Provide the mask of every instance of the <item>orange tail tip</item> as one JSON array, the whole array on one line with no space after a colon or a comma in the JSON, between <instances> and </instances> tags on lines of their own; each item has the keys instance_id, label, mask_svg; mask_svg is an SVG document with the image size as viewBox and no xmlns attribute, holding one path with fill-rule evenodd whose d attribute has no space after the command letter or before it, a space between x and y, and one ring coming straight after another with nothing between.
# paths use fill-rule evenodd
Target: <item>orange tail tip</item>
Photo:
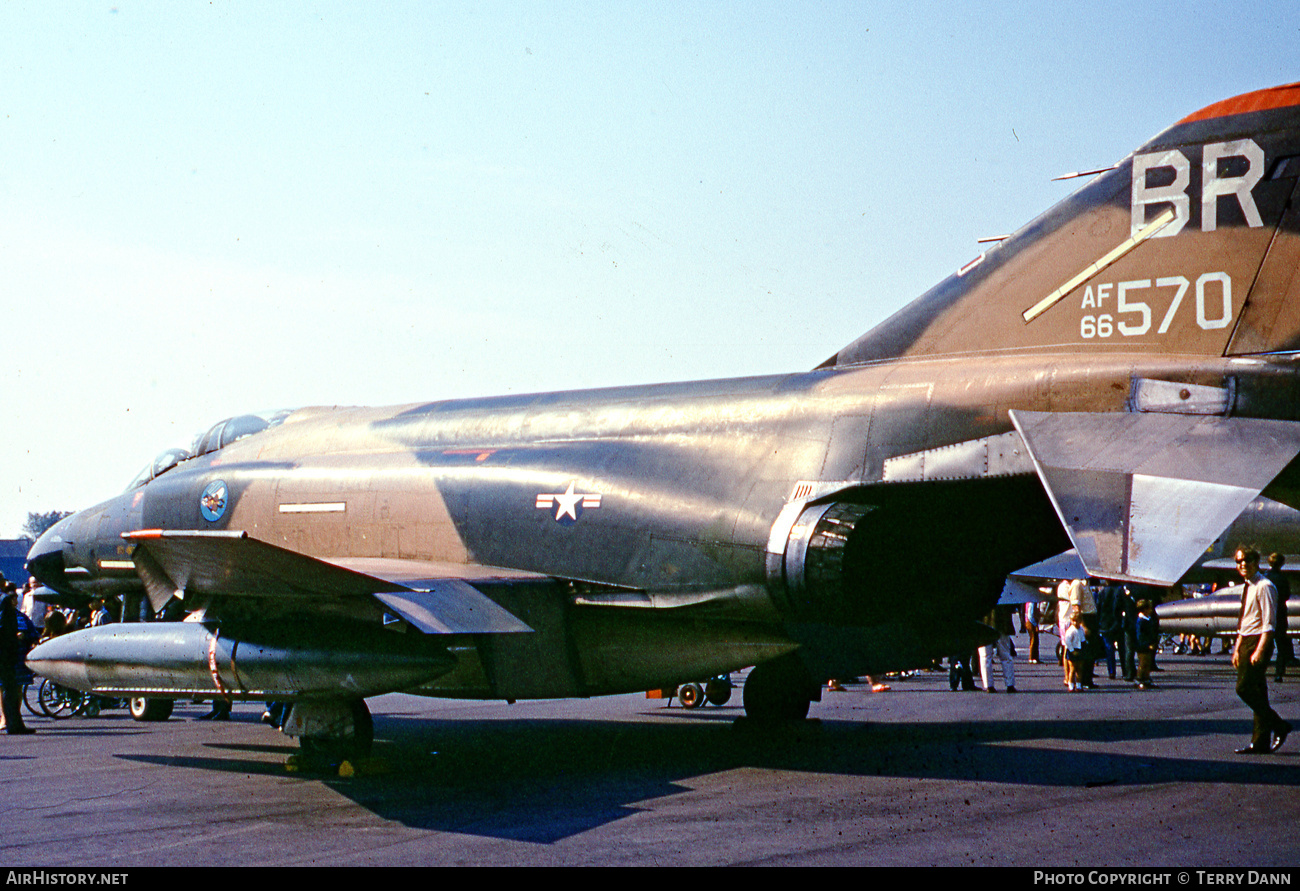
<instances>
[{"instance_id":1,"label":"orange tail tip","mask_svg":"<svg viewBox=\"0 0 1300 891\"><path fill-rule=\"evenodd\" d=\"M1296 82L1250 92L1214 103L1182 119L1179 124L1183 124L1252 112L1263 111L1300 105L1300 82Z\"/></svg>"}]
</instances>

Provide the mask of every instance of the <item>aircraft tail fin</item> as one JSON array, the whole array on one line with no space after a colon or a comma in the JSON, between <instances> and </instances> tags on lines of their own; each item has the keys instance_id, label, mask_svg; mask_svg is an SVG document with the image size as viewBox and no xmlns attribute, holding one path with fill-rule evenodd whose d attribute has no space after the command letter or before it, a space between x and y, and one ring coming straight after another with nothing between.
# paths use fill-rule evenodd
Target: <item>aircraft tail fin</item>
<instances>
[{"instance_id":1,"label":"aircraft tail fin","mask_svg":"<svg viewBox=\"0 0 1300 891\"><path fill-rule=\"evenodd\" d=\"M1146 353L1225 355L1300 350L1300 201L1295 189L1300 173L1300 83L1253 92L1211 105L1170 127L1115 166L823 363L825 367L901 357L1115 348Z\"/></svg>"}]
</instances>

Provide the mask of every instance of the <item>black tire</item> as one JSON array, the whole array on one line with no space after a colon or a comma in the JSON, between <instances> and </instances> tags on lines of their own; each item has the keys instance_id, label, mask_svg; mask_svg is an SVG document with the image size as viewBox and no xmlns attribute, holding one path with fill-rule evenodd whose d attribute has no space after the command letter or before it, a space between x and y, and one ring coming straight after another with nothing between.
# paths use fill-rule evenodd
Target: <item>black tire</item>
<instances>
[{"instance_id":1,"label":"black tire","mask_svg":"<svg viewBox=\"0 0 1300 891\"><path fill-rule=\"evenodd\" d=\"M687 683L680 687L678 693L678 697L681 704L684 708L691 709L698 708L704 703L705 695L704 691L700 684L696 683Z\"/></svg>"},{"instance_id":2,"label":"black tire","mask_svg":"<svg viewBox=\"0 0 1300 891\"><path fill-rule=\"evenodd\" d=\"M705 690L706 698L708 702L716 706L723 706L730 700L733 690L733 686L729 677L722 676L708 680Z\"/></svg>"},{"instance_id":3,"label":"black tire","mask_svg":"<svg viewBox=\"0 0 1300 891\"><path fill-rule=\"evenodd\" d=\"M317 765L329 764L333 765L349 760L368 757L373 748L374 730L372 717L363 699L352 704L353 736L346 738L299 736L299 745L301 753L308 761Z\"/></svg>"},{"instance_id":4,"label":"black tire","mask_svg":"<svg viewBox=\"0 0 1300 891\"><path fill-rule=\"evenodd\" d=\"M797 658L783 657L767 663L760 664L751 670L742 688L743 702L747 716L753 720L762 723L789 723L801 721L807 717L812 698L812 684L806 670Z\"/></svg>"},{"instance_id":5,"label":"black tire","mask_svg":"<svg viewBox=\"0 0 1300 891\"><path fill-rule=\"evenodd\" d=\"M144 722L159 722L169 720L174 707L174 700L140 697L132 697L128 706L133 720Z\"/></svg>"},{"instance_id":6,"label":"black tire","mask_svg":"<svg viewBox=\"0 0 1300 891\"><path fill-rule=\"evenodd\" d=\"M373 749L374 733L373 719L364 700L358 700L353 706L354 733L353 744L355 754L360 757L368 757Z\"/></svg>"}]
</instances>

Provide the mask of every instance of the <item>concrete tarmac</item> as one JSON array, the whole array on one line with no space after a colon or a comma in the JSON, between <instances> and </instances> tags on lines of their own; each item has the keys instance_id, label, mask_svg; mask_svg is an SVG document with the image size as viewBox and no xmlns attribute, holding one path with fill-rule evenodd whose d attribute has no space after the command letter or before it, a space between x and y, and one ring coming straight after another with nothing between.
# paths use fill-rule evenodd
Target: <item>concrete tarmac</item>
<instances>
[{"instance_id":1,"label":"concrete tarmac","mask_svg":"<svg viewBox=\"0 0 1300 891\"><path fill-rule=\"evenodd\" d=\"M390 694L370 701L376 732L375 756L351 778L288 771L295 743L259 723L260 705L238 704L229 723L194 721L207 707L182 704L165 724L135 723L120 709L93 718L29 719L37 735L0 737L0 788L5 800L0 856L6 865L87 867L163 865L773 865L1297 866L1300 857L1300 733L1276 754L1251 758L1232 754L1249 739L1251 715L1235 696L1228 657L1162 657L1157 689L1141 693L1099 672L1099 691L1066 693L1055 665L1016 664L1019 693L949 692L945 672L891 680L892 692L873 694L857 683L814 704L809 723L777 732L740 725L740 690L727 706L687 710L635 695L566 702L465 703ZM1299 676L1268 688L1282 716L1300 723Z\"/></svg>"}]
</instances>

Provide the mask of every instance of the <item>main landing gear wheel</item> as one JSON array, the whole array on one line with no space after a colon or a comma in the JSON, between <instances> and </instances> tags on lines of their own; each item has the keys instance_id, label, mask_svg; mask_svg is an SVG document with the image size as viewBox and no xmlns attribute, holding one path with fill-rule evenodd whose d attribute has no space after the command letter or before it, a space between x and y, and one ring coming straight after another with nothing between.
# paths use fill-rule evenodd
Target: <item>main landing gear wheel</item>
<instances>
[{"instance_id":1,"label":"main landing gear wheel","mask_svg":"<svg viewBox=\"0 0 1300 891\"><path fill-rule=\"evenodd\" d=\"M702 705L705 699L705 692L699 683L688 683L683 685L679 688L678 695L679 700L684 708L691 709L697 708Z\"/></svg>"},{"instance_id":2,"label":"main landing gear wheel","mask_svg":"<svg viewBox=\"0 0 1300 891\"><path fill-rule=\"evenodd\" d=\"M374 735L373 719L364 700L359 700L350 704L352 729L352 735L328 736L315 736L303 735L299 737L300 752L309 762L317 764L336 764L370 756L373 747Z\"/></svg>"},{"instance_id":3,"label":"main landing gear wheel","mask_svg":"<svg viewBox=\"0 0 1300 891\"><path fill-rule=\"evenodd\" d=\"M708 702L716 706L723 706L730 700L733 690L733 686L729 676L724 675L709 680L705 688L705 694Z\"/></svg>"},{"instance_id":4,"label":"main landing gear wheel","mask_svg":"<svg viewBox=\"0 0 1300 891\"><path fill-rule=\"evenodd\" d=\"M358 700L353 706L354 736L354 744L360 757L367 757L372 753L374 738L374 728L373 719L364 700Z\"/></svg>"},{"instance_id":5,"label":"main landing gear wheel","mask_svg":"<svg viewBox=\"0 0 1300 891\"><path fill-rule=\"evenodd\" d=\"M144 722L160 722L168 720L172 713L175 701L168 699L138 697L130 698L129 709L131 715L134 720Z\"/></svg>"},{"instance_id":6,"label":"main landing gear wheel","mask_svg":"<svg viewBox=\"0 0 1300 891\"><path fill-rule=\"evenodd\" d=\"M757 722L768 724L797 722L806 718L812 701L814 688L807 671L797 657L783 657L760 665L751 670L742 688L743 702L747 717Z\"/></svg>"}]
</instances>

